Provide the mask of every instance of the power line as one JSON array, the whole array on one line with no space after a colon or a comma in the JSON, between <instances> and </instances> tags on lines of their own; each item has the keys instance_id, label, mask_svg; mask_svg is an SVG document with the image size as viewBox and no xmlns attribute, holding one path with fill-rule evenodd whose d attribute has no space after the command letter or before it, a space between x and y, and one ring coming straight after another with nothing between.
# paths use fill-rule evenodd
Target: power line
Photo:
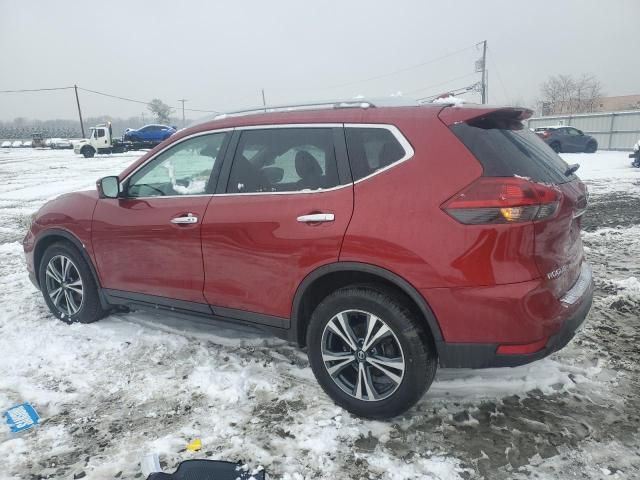
<instances>
[{"instance_id":1,"label":"power line","mask_svg":"<svg viewBox=\"0 0 640 480\"><path fill-rule=\"evenodd\" d=\"M150 103L147 101L142 101L110 94L80 87L77 88L79 89L86 92L92 93L103 96L131 102L136 103L147 105Z\"/></svg>"},{"instance_id":2,"label":"power line","mask_svg":"<svg viewBox=\"0 0 640 480\"><path fill-rule=\"evenodd\" d=\"M477 91L481 86L481 82L476 82L476 83L463 87L451 90L445 93L450 93L456 95L467 93L471 91ZM426 102L436 98L443 94L442 92L437 94L417 99L418 102Z\"/></svg>"},{"instance_id":3,"label":"power line","mask_svg":"<svg viewBox=\"0 0 640 480\"><path fill-rule=\"evenodd\" d=\"M143 101L115 95L89 89L78 87L78 89L88 92L108 97L140 104L148 105L150 101ZM213 110L194 109L184 108L184 111L200 112L205 113L220 113L219 111Z\"/></svg>"},{"instance_id":4,"label":"power line","mask_svg":"<svg viewBox=\"0 0 640 480\"><path fill-rule=\"evenodd\" d=\"M383 74L363 79L325 87L322 89L330 89L343 87L371 81L391 76L425 66L426 65L436 62L455 55L475 47L475 42L474 44L438 57L426 61L418 64L396 70Z\"/></svg>"},{"instance_id":5,"label":"power line","mask_svg":"<svg viewBox=\"0 0 640 480\"><path fill-rule=\"evenodd\" d=\"M497 76L502 88L503 92L505 95L505 100L507 101L511 101L510 97L508 93L499 71L495 57L492 50L489 47L488 50L492 57L494 66Z\"/></svg>"},{"instance_id":6,"label":"power line","mask_svg":"<svg viewBox=\"0 0 640 480\"><path fill-rule=\"evenodd\" d=\"M74 89L74 86L70 86L68 87L61 87L49 88L31 89L9 90L1 90L0 93L20 93L33 92L48 91L63 90Z\"/></svg>"},{"instance_id":7,"label":"power line","mask_svg":"<svg viewBox=\"0 0 640 480\"><path fill-rule=\"evenodd\" d=\"M473 72L473 73L466 74L461 76L450 79L439 83L430 85L419 89L406 92L407 95L420 92L426 90L455 81L472 76L476 76L477 72Z\"/></svg>"}]
</instances>

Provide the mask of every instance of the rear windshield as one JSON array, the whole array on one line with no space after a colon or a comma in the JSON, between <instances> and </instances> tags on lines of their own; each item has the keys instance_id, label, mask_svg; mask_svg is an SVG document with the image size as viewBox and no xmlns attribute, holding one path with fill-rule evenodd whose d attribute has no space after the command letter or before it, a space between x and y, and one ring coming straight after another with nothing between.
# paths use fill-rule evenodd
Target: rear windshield
<instances>
[{"instance_id":1,"label":"rear windshield","mask_svg":"<svg viewBox=\"0 0 640 480\"><path fill-rule=\"evenodd\" d=\"M475 156L482 165L484 176L506 177L519 176L528 178L536 182L555 184L565 183L576 178L574 174L564 175L568 168L568 164L534 133L523 127L521 123L513 121L509 122L486 118L475 122L454 124L451 128L453 132Z\"/></svg>"}]
</instances>

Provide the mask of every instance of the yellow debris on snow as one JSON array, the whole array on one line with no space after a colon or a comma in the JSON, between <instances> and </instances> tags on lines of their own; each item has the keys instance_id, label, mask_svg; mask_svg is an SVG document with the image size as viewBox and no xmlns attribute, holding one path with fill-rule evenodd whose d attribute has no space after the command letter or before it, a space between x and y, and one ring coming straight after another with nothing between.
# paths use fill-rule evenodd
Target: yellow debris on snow
<instances>
[{"instance_id":1,"label":"yellow debris on snow","mask_svg":"<svg viewBox=\"0 0 640 480\"><path fill-rule=\"evenodd\" d=\"M202 448L202 444L201 440L197 438L190 442L186 447L187 450L194 452L198 451Z\"/></svg>"}]
</instances>

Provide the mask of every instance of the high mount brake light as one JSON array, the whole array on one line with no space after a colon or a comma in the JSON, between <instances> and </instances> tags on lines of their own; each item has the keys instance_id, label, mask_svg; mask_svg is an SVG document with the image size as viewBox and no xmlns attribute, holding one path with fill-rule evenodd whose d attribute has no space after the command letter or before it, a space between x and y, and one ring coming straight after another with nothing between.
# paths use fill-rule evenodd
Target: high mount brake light
<instances>
[{"instance_id":1,"label":"high mount brake light","mask_svg":"<svg viewBox=\"0 0 640 480\"><path fill-rule=\"evenodd\" d=\"M465 224L495 224L518 223L541 220L552 216L556 213L561 195L559 191L547 186L516 177L511 178L501 177L481 177L442 205L443 210L459 222Z\"/></svg>"}]
</instances>

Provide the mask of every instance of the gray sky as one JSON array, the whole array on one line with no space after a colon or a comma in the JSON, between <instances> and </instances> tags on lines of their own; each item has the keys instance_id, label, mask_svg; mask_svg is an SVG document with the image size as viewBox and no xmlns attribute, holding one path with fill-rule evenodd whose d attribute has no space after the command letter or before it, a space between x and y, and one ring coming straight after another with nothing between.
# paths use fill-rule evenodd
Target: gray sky
<instances>
[{"instance_id":1,"label":"gray sky","mask_svg":"<svg viewBox=\"0 0 640 480\"><path fill-rule=\"evenodd\" d=\"M640 94L639 30L640 0L636 0L420 1L306 1L302 0L228 1L155 0L142 2L113 0L107 2L0 0L0 90L55 87L73 85L145 101L157 97L177 108L179 98L188 98L187 108L224 110L261 104L260 88L265 88L268 104L314 99L350 98L358 94L374 97L400 92L409 97L425 96L469 85L481 78L474 71L474 61L481 55L473 44L488 39L489 103L524 101L530 104L538 95L539 85L550 75L592 73L602 81L606 95ZM0 118L72 118L76 115L74 94L70 91L22 94L0 94ZM107 114L117 117L140 115L146 106L80 92L84 116ZM361 81L417 65L468 47L472 47L439 61L369 81ZM188 112L187 117L196 118L202 114Z\"/></svg>"}]
</instances>

